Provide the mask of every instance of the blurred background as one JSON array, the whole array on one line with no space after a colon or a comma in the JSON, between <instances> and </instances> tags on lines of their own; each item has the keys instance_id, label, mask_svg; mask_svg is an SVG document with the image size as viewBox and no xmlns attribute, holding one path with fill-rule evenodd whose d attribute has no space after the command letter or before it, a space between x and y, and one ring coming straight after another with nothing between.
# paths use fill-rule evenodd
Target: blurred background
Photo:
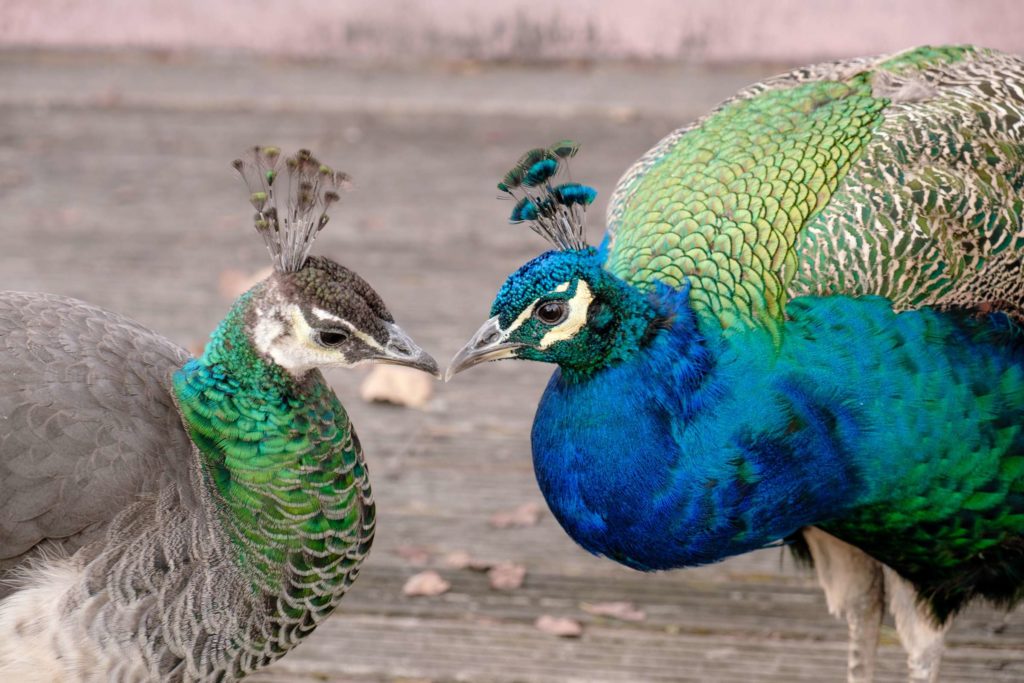
<instances>
[{"instance_id":1,"label":"blurred background","mask_svg":"<svg viewBox=\"0 0 1024 683\"><path fill-rule=\"evenodd\" d=\"M550 2L253 0L1 0L0 25L0 287L67 294L127 314L197 352L232 300L268 265L265 250L251 228L249 203L229 162L254 143L307 148L356 179L315 249L354 267L381 292L401 325L444 363L487 316L490 300L507 273L545 247L528 229L505 224L508 206L495 201L497 179L524 149L570 136L583 144L573 172L602 193L590 216L591 238L600 239L605 200L626 167L660 138L750 82L813 61L894 51L924 43L970 43L1024 53L1024 6L1015 0L701 1L659 0ZM551 368L523 363L492 364L433 390L417 408L364 401L364 371L331 375L365 446L381 515L373 555L339 612L307 642L254 681L336 681L839 681L845 677L846 626L829 617L812 575L775 548L696 570L644 576L586 554L571 542L546 510L533 477L528 438L533 411ZM946 681L1024 680L1024 613L1003 616L976 606L957 622L943 669ZM886 627L879 681L903 680L903 657L891 628Z\"/></svg>"}]
</instances>

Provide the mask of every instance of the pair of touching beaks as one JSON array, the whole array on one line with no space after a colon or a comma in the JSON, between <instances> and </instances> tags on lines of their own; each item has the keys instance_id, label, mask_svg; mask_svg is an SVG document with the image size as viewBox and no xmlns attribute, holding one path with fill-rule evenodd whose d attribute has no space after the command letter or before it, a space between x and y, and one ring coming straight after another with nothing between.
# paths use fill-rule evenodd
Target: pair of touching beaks
<instances>
[{"instance_id":1,"label":"pair of touching beaks","mask_svg":"<svg viewBox=\"0 0 1024 683\"><path fill-rule=\"evenodd\" d=\"M391 357L378 358L378 362L389 364L403 365L421 370L447 382L455 375L464 370L484 362L513 357L515 352L521 345L507 342L506 337L499 325L497 316L489 319L452 358L446 371L442 374L436 360L417 346L407 334L401 333L401 348L402 354Z\"/></svg>"}]
</instances>

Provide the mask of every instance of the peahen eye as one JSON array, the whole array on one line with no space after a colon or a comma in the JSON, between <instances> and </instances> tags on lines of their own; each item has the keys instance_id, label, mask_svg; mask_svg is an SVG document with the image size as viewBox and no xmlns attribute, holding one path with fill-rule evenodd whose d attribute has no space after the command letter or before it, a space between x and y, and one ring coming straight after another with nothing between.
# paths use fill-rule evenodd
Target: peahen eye
<instances>
[{"instance_id":1,"label":"peahen eye","mask_svg":"<svg viewBox=\"0 0 1024 683\"><path fill-rule=\"evenodd\" d=\"M322 330L317 332L316 337L317 343L325 347L335 347L340 345L348 339L349 335L347 332L338 330Z\"/></svg>"},{"instance_id":2,"label":"peahen eye","mask_svg":"<svg viewBox=\"0 0 1024 683\"><path fill-rule=\"evenodd\" d=\"M534 317L546 325L555 325L564 321L568 314L568 307L565 301L550 301L541 304L534 310Z\"/></svg>"}]
</instances>

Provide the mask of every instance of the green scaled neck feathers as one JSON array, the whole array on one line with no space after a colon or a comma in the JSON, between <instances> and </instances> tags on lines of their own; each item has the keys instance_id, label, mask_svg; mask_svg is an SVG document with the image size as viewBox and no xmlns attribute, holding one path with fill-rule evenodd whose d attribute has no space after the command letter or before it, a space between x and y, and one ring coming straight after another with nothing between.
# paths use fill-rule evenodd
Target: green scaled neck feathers
<instances>
[{"instance_id":1,"label":"green scaled neck feathers","mask_svg":"<svg viewBox=\"0 0 1024 683\"><path fill-rule=\"evenodd\" d=\"M379 296L357 274L323 257L308 256L311 245L327 221L326 209L335 202L349 177L322 164L306 149L284 159L275 147L255 147L246 159L233 162L249 187L250 201L256 210L255 226L268 248L276 272L241 297L211 337L202 357L188 361L173 377L173 390L186 428L199 453L199 469L214 515L235 548L235 562L257 592L276 598L276 619L310 630L341 598L372 542L375 512L361 449L345 411L317 368L323 366L347 367L380 359L436 371L436 364L398 328Z\"/></svg>"},{"instance_id":2,"label":"green scaled neck feathers","mask_svg":"<svg viewBox=\"0 0 1024 683\"><path fill-rule=\"evenodd\" d=\"M354 580L353 569L367 552L373 533L374 509L364 463L346 412L317 370L297 379L261 356L250 342L245 327L246 316L251 314L252 292L243 295L214 333L201 359L189 361L174 377L174 389L188 432L199 450L203 476L212 495L223 503L218 509L222 523L237 548L238 563L257 589L270 593L286 592L308 609L327 610L341 593L338 584Z\"/></svg>"}]
</instances>

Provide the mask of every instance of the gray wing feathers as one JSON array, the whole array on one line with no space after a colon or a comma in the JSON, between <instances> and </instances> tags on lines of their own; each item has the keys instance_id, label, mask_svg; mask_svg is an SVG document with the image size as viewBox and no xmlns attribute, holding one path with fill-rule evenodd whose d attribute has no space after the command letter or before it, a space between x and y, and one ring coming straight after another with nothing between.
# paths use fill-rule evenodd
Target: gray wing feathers
<instances>
[{"instance_id":1,"label":"gray wing feathers","mask_svg":"<svg viewBox=\"0 0 1024 683\"><path fill-rule=\"evenodd\" d=\"M104 527L111 518L141 494L152 493L169 481L187 482L192 448L170 394L170 375L187 360L186 351L131 320L76 300L45 294L0 291L0 571L16 563L35 546L48 539L72 539Z\"/></svg>"}]
</instances>

